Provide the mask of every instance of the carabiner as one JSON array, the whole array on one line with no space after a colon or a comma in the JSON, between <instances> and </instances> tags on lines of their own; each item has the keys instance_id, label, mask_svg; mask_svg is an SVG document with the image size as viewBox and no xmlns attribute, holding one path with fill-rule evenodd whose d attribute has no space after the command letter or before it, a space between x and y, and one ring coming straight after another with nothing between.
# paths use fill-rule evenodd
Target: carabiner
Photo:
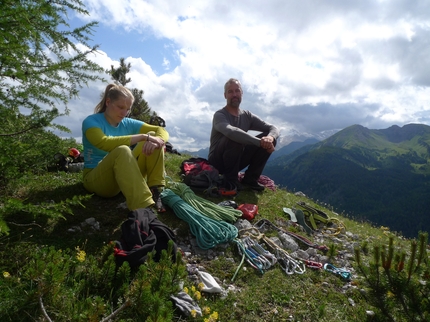
<instances>
[{"instance_id":1,"label":"carabiner","mask_svg":"<svg viewBox=\"0 0 430 322\"><path fill-rule=\"evenodd\" d=\"M327 263L325 264L324 265L324 269L340 276L347 281L351 280L351 273L348 271L347 270L338 268L331 264Z\"/></svg>"}]
</instances>

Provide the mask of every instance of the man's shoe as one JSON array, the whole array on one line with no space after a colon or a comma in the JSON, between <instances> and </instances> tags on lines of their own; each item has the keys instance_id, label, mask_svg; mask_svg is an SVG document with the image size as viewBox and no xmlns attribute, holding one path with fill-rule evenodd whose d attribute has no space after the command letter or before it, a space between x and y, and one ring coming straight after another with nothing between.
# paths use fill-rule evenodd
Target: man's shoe
<instances>
[{"instance_id":1,"label":"man's shoe","mask_svg":"<svg viewBox=\"0 0 430 322\"><path fill-rule=\"evenodd\" d=\"M155 203L155 205L154 205L158 213L161 213L166 211L166 210L161 200L160 193L157 187L152 187L150 188L152 195L152 197Z\"/></svg>"},{"instance_id":2,"label":"man's shoe","mask_svg":"<svg viewBox=\"0 0 430 322\"><path fill-rule=\"evenodd\" d=\"M242 180L242 182L241 183L246 186L253 190L258 191L263 191L265 188L265 186L259 183L257 182L259 181L252 181Z\"/></svg>"}]
</instances>

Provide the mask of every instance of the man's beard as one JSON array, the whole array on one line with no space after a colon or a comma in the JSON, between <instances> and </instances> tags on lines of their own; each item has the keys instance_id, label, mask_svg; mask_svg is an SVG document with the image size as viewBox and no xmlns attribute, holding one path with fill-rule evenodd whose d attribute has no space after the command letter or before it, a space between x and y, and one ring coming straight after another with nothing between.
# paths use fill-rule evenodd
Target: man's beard
<instances>
[{"instance_id":1,"label":"man's beard","mask_svg":"<svg viewBox=\"0 0 430 322\"><path fill-rule=\"evenodd\" d=\"M239 107L241 102L241 99L239 98L234 98L230 101L230 105L233 107Z\"/></svg>"}]
</instances>

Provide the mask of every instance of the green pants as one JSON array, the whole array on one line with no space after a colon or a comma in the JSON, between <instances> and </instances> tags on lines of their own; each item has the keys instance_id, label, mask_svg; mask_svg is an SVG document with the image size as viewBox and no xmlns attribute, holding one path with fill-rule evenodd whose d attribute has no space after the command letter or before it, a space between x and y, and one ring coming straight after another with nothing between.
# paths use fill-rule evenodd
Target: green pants
<instances>
[{"instance_id":1,"label":"green pants","mask_svg":"<svg viewBox=\"0 0 430 322\"><path fill-rule=\"evenodd\" d=\"M93 169L85 169L83 175L83 180L85 189L90 192L102 197L111 197L116 196L121 191L125 197L128 209L132 210L149 207L154 203L149 187L165 185L164 168L164 149L156 149L149 157L141 153L144 142L140 142L132 151L127 145L119 146L113 150Z\"/></svg>"}]
</instances>

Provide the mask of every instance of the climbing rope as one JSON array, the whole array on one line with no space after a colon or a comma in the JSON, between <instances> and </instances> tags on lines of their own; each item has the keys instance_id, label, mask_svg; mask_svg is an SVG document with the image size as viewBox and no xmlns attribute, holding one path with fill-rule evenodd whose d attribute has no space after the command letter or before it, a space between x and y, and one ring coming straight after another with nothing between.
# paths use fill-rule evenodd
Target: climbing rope
<instances>
[{"instance_id":1,"label":"climbing rope","mask_svg":"<svg viewBox=\"0 0 430 322\"><path fill-rule=\"evenodd\" d=\"M242 217L242 211L235 209L231 207L226 207L220 206L206 199L196 195L191 189L191 188L184 183L176 182L170 182L169 187L174 193L180 196L183 200L201 213L212 219L219 221L223 220L232 223L236 222L238 218Z\"/></svg>"},{"instance_id":2,"label":"climbing rope","mask_svg":"<svg viewBox=\"0 0 430 322\"><path fill-rule=\"evenodd\" d=\"M215 220L202 214L169 189L164 189L160 194L162 201L174 211L175 215L189 224L191 233L196 237L197 245L202 249L208 249L212 248L218 244L226 243L236 238L238 232L237 228L233 225L221 220Z\"/></svg>"}]
</instances>

